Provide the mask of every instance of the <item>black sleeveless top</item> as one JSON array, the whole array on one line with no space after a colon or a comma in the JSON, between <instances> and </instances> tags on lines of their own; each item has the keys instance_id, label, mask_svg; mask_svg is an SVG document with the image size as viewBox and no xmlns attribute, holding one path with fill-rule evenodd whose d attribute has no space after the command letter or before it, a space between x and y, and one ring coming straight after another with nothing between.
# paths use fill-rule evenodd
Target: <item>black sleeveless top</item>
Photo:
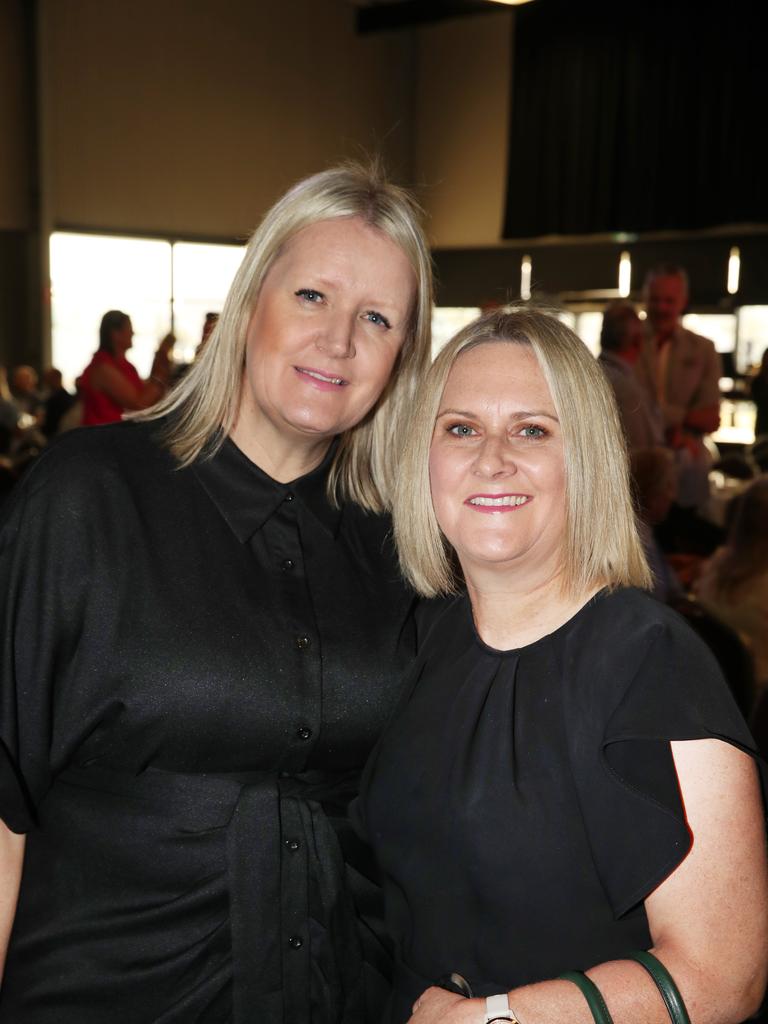
<instances>
[{"instance_id":1,"label":"black sleeveless top","mask_svg":"<svg viewBox=\"0 0 768 1024\"><path fill-rule=\"evenodd\" d=\"M714 661L690 628L674 613L639 591L627 589L598 595L555 632L519 650L501 652L487 647L476 634L467 597L457 598L432 627L412 674L410 692L369 762L356 812L359 826L371 842L384 873L388 926L395 941L397 964L391 1024L407 1021L414 998L454 970L468 979L476 995L486 995L557 976L567 969L583 969L652 944L642 900L676 867L690 847L669 741L715 736L753 753L753 742Z\"/></svg>"}]
</instances>

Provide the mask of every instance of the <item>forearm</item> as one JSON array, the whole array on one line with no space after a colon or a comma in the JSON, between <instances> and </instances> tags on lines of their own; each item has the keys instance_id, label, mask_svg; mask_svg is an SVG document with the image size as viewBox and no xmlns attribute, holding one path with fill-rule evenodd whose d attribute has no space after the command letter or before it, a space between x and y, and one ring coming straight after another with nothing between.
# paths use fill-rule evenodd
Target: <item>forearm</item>
<instances>
[{"instance_id":1,"label":"forearm","mask_svg":"<svg viewBox=\"0 0 768 1024\"><path fill-rule=\"evenodd\" d=\"M762 980L748 969L742 973L737 971L725 978L722 972L695 964L676 951L659 947L651 950L667 968L675 981L694 1024L739 1024L758 1008L762 992ZM631 961L621 960L601 964L585 973L599 988L615 1024L669 1024L669 1016L656 985L642 966ZM559 1024L566 1019L571 1024L593 1024L593 1017L581 992L573 983L564 981L549 981L514 990L509 993L509 1003L523 1024Z\"/></svg>"},{"instance_id":2,"label":"forearm","mask_svg":"<svg viewBox=\"0 0 768 1024\"><path fill-rule=\"evenodd\" d=\"M22 868L25 842L25 837L12 832L0 821L0 977L1 977L11 930L15 914Z\"/></svg>"},{"instance_id":3,"label":"forearm","mask_svg":"<svg viewBox=\"0 0 768 1024\"><path fill-rule=\"evenodd\" d=\"M717 964L695 963L678 951L661 944L651 950L672 975L694 1024L738 1024L757 1010L762 994L762 973L746 962L742 970L729 963L730 970L719 969ZM647 971L635 961L618 960L603 963L585 972L600 991L614 1024L668 1024L669 1016L659 991ZM517 988L508 993L509 1005L521 1024L594 1024L592 1013L581 990L571 981L556 979ZM424 993L417 1002L410 1024L479 1024L484 1019L485 1000L481 998L468 999L434 988Z\"/></svg>"},{"instance_id":4,"label":"forearm","mask_svg":"<svg viewBox=\"0 0 768 1024\"><path fill-rule=\"evenodd\" d=\"M147 408L153 405L161 399L167 390L167 381L153 375L148 378L143 384L141 389L138 394L135 409L138 410Z\"/></svg>"},{"instance_id":5,"label":"forearm","mask_svg":"<svg viewBox=\"0 0 768 1024\"><path fill-rule=\"evenodd\" d=\"M683 422L682 426L702 433L710 433L714 432L719 428L720 422L720 412L719 405L705 406L697 408L693 408L688 411Z\"/></svg>"}]
</instances>

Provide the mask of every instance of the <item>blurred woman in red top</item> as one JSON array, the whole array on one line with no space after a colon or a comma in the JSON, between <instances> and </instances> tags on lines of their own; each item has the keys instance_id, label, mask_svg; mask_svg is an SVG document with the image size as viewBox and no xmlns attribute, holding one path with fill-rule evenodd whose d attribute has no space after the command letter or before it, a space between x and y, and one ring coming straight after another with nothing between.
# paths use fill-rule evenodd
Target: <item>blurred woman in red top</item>
<instances>
[{"instance_id":1,"label":"blurred woman in red top","mask_svg":"<svg viewBox=\"0 0 768 1024\"><path fill-rule=\"evenodd\" d=\"M159 400L166 392L171 368L170 351L175 340L170 333L161 342L155 355L149 379L143 381L135 367L127 360L126 353L132 344L133 330L130 317L122 311L110 310L102 317L99 334L99 347L91 362L77 382L83 405L83 425L96 425L120 421L124 412L147 408Z\"/></svg>"}]
</instances>

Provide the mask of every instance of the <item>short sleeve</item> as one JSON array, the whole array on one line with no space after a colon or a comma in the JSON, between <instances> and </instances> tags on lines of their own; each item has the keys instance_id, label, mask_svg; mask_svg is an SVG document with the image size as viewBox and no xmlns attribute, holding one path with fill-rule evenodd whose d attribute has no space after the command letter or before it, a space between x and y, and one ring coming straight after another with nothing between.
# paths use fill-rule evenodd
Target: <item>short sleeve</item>
<instances>
[{"instance_id":1,"label":"short sleeve","mask_svg":"<svg viewBox=\"0 0 768 1024\"><path fill-rule=\"evenodd\" d=\"M85 568L77 538L83 531L72 526L81 518L64 493L57 493L46 464L33 467L11 495L0 521L0 626L3 635L0 650L0 817L13 832L27 832L35 826L37 804L49 787L51 780L50 752L52 730L53 678L67 652L67 629L75 614ZM71 647L77 642L70 630ZM39 461L47 463L49 455Z\"/></svg>"},{"instance_id":2,"label":"short sleeve","mask_svg":"<svg viewBox=\"0 0 768 1024\"><path fill-rule=\"evenodd\" d=\"M728 742L758 759L765 794L768 773L713 656L689 627L673 613L661 607L656 621L636 629L634 638L629 623L616 622L619 633L623 624L629 635L611 661L616 702L604 701L606 715L591 714L588 725L574 730L571 741L574 770L580 806L596 869L617 918L628 912L658 886L685 858L692 844L669 741L714 738ZM621 691L622 677L629 681Z\"/></svg>"}]
</instances>

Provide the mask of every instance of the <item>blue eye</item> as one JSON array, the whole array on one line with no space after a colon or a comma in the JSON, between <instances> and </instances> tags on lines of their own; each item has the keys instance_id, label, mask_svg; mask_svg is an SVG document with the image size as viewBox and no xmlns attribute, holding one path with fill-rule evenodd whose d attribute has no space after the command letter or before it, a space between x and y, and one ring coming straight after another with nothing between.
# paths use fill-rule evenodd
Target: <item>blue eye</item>
<instances>
[{"instance_id":1,"label":"blue eye","mask_svg":"<svg viewBox=\"0 0 768 1024\"><path fill-rule=\"evenodd\" d=\"M296 296L304 299L312 303L316 303L321 301L324 299L324 295L314 289L308 288L302 288L294 292Z\"/></svg>"},{"instance_id":2,"label":"blue eye","mask_svg":"<svg viewBox=\"0 0 768 1024\"><path fill-rule=\"evenodd\" d=\"M466 424L460 423L461 424L456 424L448 428L448 432L458 437L468 437L472 436L476 433L473 428Z\"/></svg>"},{"instance_id":3,"label":"blue eye","mask_svg":"<svg viewBox=\"0 0 768 1024\"><path fill-rule=\"evenodd\" d=\"M546 431L542 427L535 425L530 425L523 427L521 433L523 437L534 439L538 439L546 436Z\"/></svg>"},{"instance_id":4,"label":"blue eye","mask_svg":"<svg viewBox=\"0 0 768 1024\"><path fill-rule=\"evenodd\" d=\"M391 323L384 315L372 310L368 310L364 315L364 318L377 325L381 325L387 329L391 329Z\"/></svg>"}]
</instances>

